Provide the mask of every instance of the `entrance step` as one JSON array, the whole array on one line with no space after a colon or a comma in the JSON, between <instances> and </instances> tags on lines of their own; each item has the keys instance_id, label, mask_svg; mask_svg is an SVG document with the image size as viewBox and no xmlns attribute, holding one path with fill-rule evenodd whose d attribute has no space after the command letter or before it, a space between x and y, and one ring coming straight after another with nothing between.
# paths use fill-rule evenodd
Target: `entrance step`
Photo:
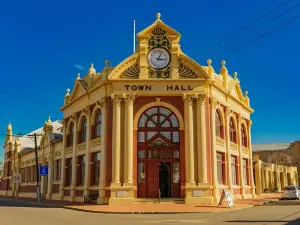
<instances>
[{"instance_id":1,"label":"entrance step","mask_svg":"<svg viewBox=\"0 0 300 225\"><path fill-rule=\"evenodd\" d=\"M144 198L139 198L135 199L135 204L183 204L185 203L183 198L163 198L159 200L160 199Z\"/></svg>"}]
</instances>

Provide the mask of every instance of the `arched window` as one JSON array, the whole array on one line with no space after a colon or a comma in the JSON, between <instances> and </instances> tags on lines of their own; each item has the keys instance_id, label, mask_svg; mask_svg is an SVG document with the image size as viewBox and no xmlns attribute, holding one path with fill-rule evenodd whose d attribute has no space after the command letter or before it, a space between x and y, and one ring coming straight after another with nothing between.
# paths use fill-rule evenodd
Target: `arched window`
<instances>
[{"instance_id":1,"label":"arched window","mask_svg":"<svg viewBox=\"0 0 300 225\"><path fill-rule=\"evenodd\" d=\"M74 125L72 122L69 127L69 130L67 132L67 147L69 147L73 145L74 131Z\"/></svg>"},{"instance_id":2,"label":"arched window","mask_svg":"<svg viewBox=\"0 0 300 225\"><path fill-rule=\"evenodd\" d=\"M234 143L235 143L237 142L236 137L236 133L235 124L233 119L231 116L229 123L229 127L230 141Z\"/></svg>"},{"instance_id":3,"label":"arched window","mask_svg":"<svg viewBox=\"0 0 300 225\"><path fill-rule=\"evenodd\" d=\"M85 142L86 140L87 123L87 122L85 118L83 120L82 118L80 133L80 143Z\"/></svg>"},{"instance_id":4,"label":"arched window","mask_svg":"<svg viewBox=\"0 0 300 225\"><path fill-rule=\"evenodd\" d=\"M95 120L94 133L94 138L100 137L101 136L102 124L102 114L100 110L98 110L96 114Z\"/></svg>"},{"instance_id":5,"label":"arched window","mask_svg":"<svg viewBox=\"0 0 300 225\"><path fill-rule=\"evenodd\" d=\"M221 120L221 116L219 111L216 111L215 116L215 117L216 133L217 137L223 138L223 126Z\"/></svg>"},{"instance_id":6,"label":"arched window","mask_svg":"<svg viewBox=\"0 0 300 225\"><path fill-rule=\"evenodd\" d=\"M242 124L241 130L242 142L242 146L247 147L248 147L248 143L246 142L248 142L247 137L246 129L244 124Z\"/></svg>"}]
</instances>

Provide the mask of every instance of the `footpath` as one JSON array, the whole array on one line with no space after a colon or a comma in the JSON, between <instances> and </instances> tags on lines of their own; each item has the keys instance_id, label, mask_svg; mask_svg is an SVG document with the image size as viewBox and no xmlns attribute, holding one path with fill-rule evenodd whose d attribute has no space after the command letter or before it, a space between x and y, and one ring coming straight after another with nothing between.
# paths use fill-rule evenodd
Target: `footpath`
<instances>
[{"instance_id":1,"label":"footpath","mask_svg":"<svg viewBox=\"0 0 300 225\"><path fill-rule=\"evenodd\" d=\"M129 214L159 214L190 213L213 212L222 212L238 210L261 205L271 202L279 201L280 197L280 193L272 193L268 194L264 194L260 195L255 199L251 199L239 200L234 201L234 207L229 208L225 202L223 206L211 205L205 205L201 204L197 205L191 205L168 203L139 203L132 205L101 205L93 204L62 201L50 200L42 200L41 203L37 203L36 199L28 198L16 198L4 196L0 196L0 200L3 199L9 199L19 201L24 201L43 206L62 208L87 212L94 213L106 213Z\"/></svg>"}]
</instances>

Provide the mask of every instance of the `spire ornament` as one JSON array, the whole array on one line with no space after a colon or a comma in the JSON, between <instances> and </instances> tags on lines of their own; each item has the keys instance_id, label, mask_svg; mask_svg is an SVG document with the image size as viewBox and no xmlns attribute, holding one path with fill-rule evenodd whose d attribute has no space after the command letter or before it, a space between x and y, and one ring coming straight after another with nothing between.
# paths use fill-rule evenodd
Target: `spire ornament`
<instances>
[{"instance_id":1,"label":"spire ornament","mask_svg":"<svg viewBox=\"0 0 300 225\"><path fill-rule=\"evenodd\" d=\"M160 13L156 13L156 16L157 20L162 20L160 19L161 15Z\"/></svg>"}]
</instances>

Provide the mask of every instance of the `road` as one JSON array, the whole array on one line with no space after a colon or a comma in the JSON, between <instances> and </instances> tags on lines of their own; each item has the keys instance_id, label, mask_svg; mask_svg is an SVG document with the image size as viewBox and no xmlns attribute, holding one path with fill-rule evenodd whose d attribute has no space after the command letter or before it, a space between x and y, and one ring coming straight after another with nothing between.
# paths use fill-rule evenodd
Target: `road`
<instances>
[{"instance_id":1,"label":"road","mask_svg":"<svg viewBox=\"0 0 300 225\"><path fill-rule=\"evenodd\" d=\"M126 214L98 214L75 211L67 209L43 207L35 204L19 201L8 200L0 198L0 218L1 224L11 225L15 224L22 225L97 225L138 225L142 224L151 225L163 225L161 224L175 225L212 224L217 225L221 224L232 225L241 225L245 224L260 225L278 225L287 224L289 225L300 224L300 201L287 200L276 203L271 203L267 205L263 206L254 207L237 211L228 212L185 214L155 214L151 215L147 214L138 215Z\"/></svg>"}]
</instances>

